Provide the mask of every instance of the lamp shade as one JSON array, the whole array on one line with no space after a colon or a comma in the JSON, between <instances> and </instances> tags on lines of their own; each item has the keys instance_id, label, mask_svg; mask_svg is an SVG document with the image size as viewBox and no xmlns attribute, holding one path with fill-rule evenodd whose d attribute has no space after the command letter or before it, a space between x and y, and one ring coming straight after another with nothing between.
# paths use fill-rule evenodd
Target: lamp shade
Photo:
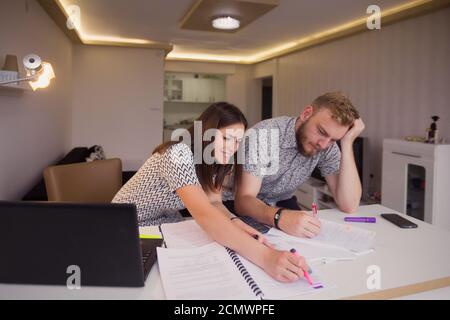
<instances>
[{"instance_id":1,"label":"lamp shade","mask_svg":"<svg viewBox=\"0 0 450 320\"><path fill-rule=\"evenodd\" d=\"M33 91L40 88L46 88L50 83L50 82L55 76L52 65L51 64L47 62L42 62L42 67L39 71L37 75L37 77L35 81L30 81L29 83Z\"/></svg>"}]
</instances>

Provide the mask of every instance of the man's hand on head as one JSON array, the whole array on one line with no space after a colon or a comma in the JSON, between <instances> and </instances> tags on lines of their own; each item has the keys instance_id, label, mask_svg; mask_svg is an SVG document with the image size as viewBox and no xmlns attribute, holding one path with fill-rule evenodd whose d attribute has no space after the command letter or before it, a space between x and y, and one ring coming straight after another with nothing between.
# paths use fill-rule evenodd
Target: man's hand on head
<instances>
[{"instance_id":1,"label":"man's hand on head","mask_svg":"<svg viewBox=\"0 0 450 320\"><path fill-rule=\"evenodd\" d=\"M361 133L365 128L365 125L361 118L355 120L353 125L351 126L349 130L344 136L341 140L341 145L343 145L347 144L352 145L354 141Z\"/></svg>"}]
</instances>

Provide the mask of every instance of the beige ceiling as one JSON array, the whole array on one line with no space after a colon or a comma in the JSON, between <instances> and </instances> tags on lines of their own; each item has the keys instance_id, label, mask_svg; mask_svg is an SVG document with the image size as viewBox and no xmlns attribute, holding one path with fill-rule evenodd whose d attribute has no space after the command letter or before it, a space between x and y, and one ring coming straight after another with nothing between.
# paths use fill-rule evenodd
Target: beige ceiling
<instances>
[{"instance_id":1,"label":"beige ceiling","mask_svg":"<svg viewBox=\"0 0 450 320\"><path fill-rule=\"evenodd\" d=\"M173 45L173 50L169 53L168 58L185 58L213 60L228 60L235 61L252 60L256 61L266 53L289 47L298 40L360 18L368 17L366 10L369 5L374 4L378 5L383 11L407 3L418 2L410 0L280 0L278 7L272 10L237 32L232 34L201 31L184 30L179 27L180 21L196 0L58 0L65 9L70 5L78 5L81 10L81 25L79 33L82 38L99 39L105 38L112 41L153 42L169 43Z\"/></svg>"}]
</instances>

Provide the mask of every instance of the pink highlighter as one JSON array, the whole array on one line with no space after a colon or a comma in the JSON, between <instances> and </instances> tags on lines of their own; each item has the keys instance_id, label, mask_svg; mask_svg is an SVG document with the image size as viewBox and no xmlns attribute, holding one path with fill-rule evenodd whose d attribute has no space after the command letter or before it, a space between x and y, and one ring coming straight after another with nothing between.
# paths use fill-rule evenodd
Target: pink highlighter
<instances>
[{"instance_id":1,"label":"pink highlighter","mask_svg":"<svg viewBox=\"0 0 450 320\"><path fill-rule=\"evenodd\" d=\"M313 283L313 282L310 277L308 273L309 272L303 271L304 276L305 278L311 286L315 289L323 288L323 285L320 283ZM297 256L299 255L296 250L297 249L293 248L289 251L292 253Z\"/></svg>"},{"instance_id":2,"label":"pink highlighter","mask_svg":"<svg viewBox=\"0 0 450 320\"><path fill-rule=\"evenodd\" d=\"M316 217L317 215L317 207L316 203L313 202L311 206L312 208L313 216Z\"/></svg>"}]
</instances>

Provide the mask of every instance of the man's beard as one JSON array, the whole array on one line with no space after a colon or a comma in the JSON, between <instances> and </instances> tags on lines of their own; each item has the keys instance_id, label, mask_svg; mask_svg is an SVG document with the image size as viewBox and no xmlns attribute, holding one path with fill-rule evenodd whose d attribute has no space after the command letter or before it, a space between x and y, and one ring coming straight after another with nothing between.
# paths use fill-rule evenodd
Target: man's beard
<instances>
[{"instance_id":1,"label":"man's beard","mask_svg":"<svg viewBox=\"0 0 450 320\"><path fill-rule=\"evenodd\" d=\"M309 120L306 120L308 121L302 123L296 131L296 135L295 133L296 138L297 148L299 152L300 153L304 156L307 157L311 157L315 155L315 149L311 152L307 152L304 147L304 144L308 143L307 142L307 140L305 132L306 125Z\"/></svg>"}]
</instances>

